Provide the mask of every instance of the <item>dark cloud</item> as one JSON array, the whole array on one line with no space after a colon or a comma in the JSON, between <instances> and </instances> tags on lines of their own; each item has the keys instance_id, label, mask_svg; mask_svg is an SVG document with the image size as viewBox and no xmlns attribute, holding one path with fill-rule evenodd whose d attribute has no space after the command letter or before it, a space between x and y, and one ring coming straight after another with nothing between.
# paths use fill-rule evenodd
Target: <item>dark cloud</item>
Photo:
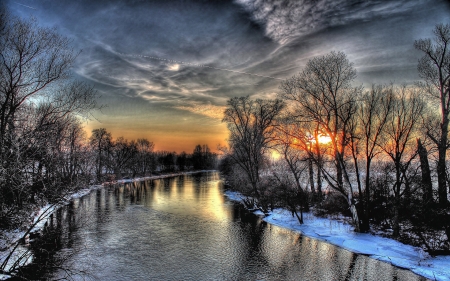
<instances>
[{"instance_id":1,"label":"dark cloud","mask_svg":"<svg viewBox=\"0 0 450 281\"><path fill-rule=\"evenodd\" d=\"M432 5L434 1L410 1L406 0L386 1L334 0L300 0L296 1L276 0L269 0L265 1L255 0L236 0L235 2L241 6L250 13L252 19L264 26L265 32L267 36L282 43L294 38L319 31L325 28L353 24L360 22L377 20L409 12L420 5L428 4Z\"/></svg>"}]
</instances>

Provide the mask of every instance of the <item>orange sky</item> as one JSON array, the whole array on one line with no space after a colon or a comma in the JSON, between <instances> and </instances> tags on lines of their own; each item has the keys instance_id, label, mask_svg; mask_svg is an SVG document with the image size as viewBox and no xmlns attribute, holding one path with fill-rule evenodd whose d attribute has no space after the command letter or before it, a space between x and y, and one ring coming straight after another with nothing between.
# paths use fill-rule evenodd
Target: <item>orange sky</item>
<instances>
[{"instance_id":1,"label":"orange sky","mask_svg":"<svg viewBox=\"0 0 450 281\"><path fill-rule=\"evenodd\" d=\"M223 146L227 144L228 132L225 123L222 123L220 119L203 116L191 116L189 121L189 115L196 115L192 113L185 113L188 117L179 120L173 120L157 121L162 123L151 122L153 120L139 119L126 120L121 115L121 122L108 118L102 118L102 114L96 114L97 120L92 120L84 124L88 136L90 136L93 129L105 128L112 134L113 140L122 136L129 140L141 138L145 138L151 141L155 144L155 150L162 151L174 151L178 153L184 151L191 154L197 144L207 144L212 152L218 152L217 147L219 145ZM200 118L200 125L198 123Z\"/></svg>"}]
</instances>

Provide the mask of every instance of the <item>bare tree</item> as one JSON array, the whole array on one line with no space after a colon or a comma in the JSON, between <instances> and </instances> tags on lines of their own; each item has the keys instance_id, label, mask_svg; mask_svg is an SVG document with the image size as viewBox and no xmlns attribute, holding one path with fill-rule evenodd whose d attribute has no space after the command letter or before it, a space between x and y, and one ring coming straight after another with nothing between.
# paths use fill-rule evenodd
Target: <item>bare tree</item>
<instances>
[{"instance_id":1,"label":"bare tree","mask_svg":"<svg viewBox=\"0 0 450 281\"><path fill-rule=\"evenodd\" d=\"M176 152L164 151L160 151L156 153L157 160L159 165L159 171L172 172L175 170L176 160Z\"/></svg>"},{"instance_id":2,"label":"bare tree","mask_svg":"<svg viewBox=\"0 0 450 281\"><path fill-rule=\"evenodd\" d=\"M286 208L291 212L293 217L296 217L300 224L304 224L304 218L303 213L309 209L308 200L308 193L302 185L300 178L302 174L307 168L306 162L295 162L295 175L292 171L292 161L290 165L288 161L282 160L281 161L277 161L271 164L270 170L270 174L265 177L271 193L271 202L275 199L277 203Z\"/></svg>"},{"instance_id":3,"label":"bare tree","mask_svg":"<svg viewBox=\"0 0 450 281\"><path fill-rule=\"evenodd\" d=\"M370 209L370 185L372 165L373 161L382 151L378 145L379 140L383 137L384 131L391 111L394 105L394 95L392 86L373 85L371 89L362 95L356 116L352 121L353 126L350 140L350 144L354 165L359 195L362 200L364 211L362 215L365 217L361 219L361 231L365 232L369 231ZM364 163L365 178L363 182L360 176L360 162Z\"/></svg>"},{"instance_id":4,"label":"bare tree","mask_svg":"<svg viewBox=\"0 0 450 281\"><path fill-rule=\"evenodd\" d=\"M154 157L153 155L154 143L144 138L136 140L137 152L137 158L136 156L134 167L136 167L134 174L136 174L136 172L140 173L144 176L146 176L149 171L151 172L152 168L152 162Z\"/></svg>"},{"instance_id":5,"label":"bare tree","mask_svg":"<svg viewBox=\"0 0 450 281\"><path fill-rule=\"evenodd\" d=\"M448 140L450 105L450 25L438 24L433 31L434 35L434 43L429 39L423 39L417 40L414 44L415 48L423 52L424 56L419 60L418 69L420 77L425 80L425 85L432 97L439 101L440 107L441 118L439 126L439 134L433 134L429 131L428 135L434 142L438 149L438 161L437 165L439 202L441 206L447 206L446 155L449 144Z\"/></svg>"},{"instance_id":6,"label":"bare tree","mask_svg":"<svg viewBox=\"0 0 450 281\"><path fill-rule=\"evenodd\" d=\"M333 150L336 172L335 177L324 170L324 178L331 187L346 197L351 210L356 232L360 230L360 221L353 196L354 191L346 167L345 155L352 121L357 110L357 98L362 91L362 87L354 87L350 84L356 77L356 71L343 52L332 52L324 56L316 57L310 60L303 71L282 83L280 97L288 101L294 102L297 107L295 114L300 122L315 122L320 126L320 130L330 138ZM344 186L344 179L347 186Z\"/></svg>"},{"instance_id":7,"label":"bare tree","mask_svg":"<svg viewBox=\"0 0 450 281\"><path fill-rule=\"evenodd\" d=\"M121 178L123 171L131 165L138 153L137 143L133 139L130 143L129 141L122 137L118 137L116 141L113 142L111 152L111 159L112 169L116 175L117 178Z\"/></svg>"},{"instance_id":8,"label":"bare tree","mask_svg":"<svg viewBox=\"0 0 450 281\"><path fill-rule=\"evenodd\" d=\"M65 183L70 183L64 188L72 188L74 184L73 176L67 181L67 174L61 167L74 159L65 158L69 145L67 141L70 126L74 129L80 116L88 117L90 110L96 107L96 91L82 83L69 80L71 67L76 55L70 47L70 40L59 35L52 29L36 27L36 21L27 21L12 17L3 6L0 10L0 205L1 219L7 228L27 220L22 216L16 216L34 205L52 202L52 197L63 191Z\"/></svg>"},{"instance_id":9,"label":"bare tree","mask_svg":"<svg viewBox=\"0 0 450 281\"><path fill-rule=\"evenodd\" d=\"M15 115L20 108L25 105L27 100L36 95L46 94L43 90L61 80L69 77L69 71L75 58L75 54L70 47L68 39L57 34L54 30L46 28L37 28L35 21L26 21L15 18L10 18L6 25L3 36L0 37L0 141L0 146L4 147L5 141L11 139L14 129Z\"/></svg>"},{"instance_id":10,"label":"bare tree","mask_svg":"<svg viewBox=\"0 0 450 281\"><path fill-rule=\"evenodd\" d=\"M417 151L415 146L416 134L418 132L421 117L425 108L425 104L421 96L421 92L416 89L404 86L396 89L395 98L384 129L385 133L379 140L377 144L386 154L393 163L395 171L395 181L392 187L392 191L394 195L394 202L393 206L394 210L393 223L394 236L398 236L400 232L400 214L401 198L406 194L410 193L407 171L411 164L413 159L417 156Z\"/></svg>"},{"instance_id":11,"label":"bare tree","mask_svg":"<svg viewBox=\"0 0 450 281\"><path fill-rule=\"evenodd\" d=\"M97 177L97 181L101 182L101 177L105 163L112 145L112 140L111 133L107 132L106 128L100 128L98 129L94 129L90 138L90 144L94 151L96 151L97 157L97 169L96 173Z\"/></svg>"},{"instance_id":12,"label":"bare tree","mask_svg":"<svg viewBox=\"0 0 450 281\"><path fill-rule=\"evenodd\" d=\"M308 149L308 145L306 139L306 132L295 123L291 123L289 119L284 118L278 121L278 125L274 137L274 148L282 157L285 165L281 165L280 169L273 169L272 173L280 188L285 189L283 193L283 201L296 216L300 223L303 224L303 211L308 209L308 194L307 187L302 185L302 175L307 166L311 174L312 171L312 159ZM288 170L293 178L293 183L289 180L289 176L284 175ZM300 204L300 216L297 215L297 203ZM314 184L310 178L311 191L314 192ZM276 168L277 165L272 165Z\"/></svg>"},{"instance_id":13,"label":"bare tree","mask_svg":"<svg viewBox=\"0 0 450 281\"><path fill-rule=\"evenodd\" d=\"M200 145L200 144L195 147L191 158L193 167L193 169L197 170L204 169L212 169L215 167L217 154L211 152L209 147L207 146L209 145Z\"/></svg>"},{"instance_id":14,"label":"bare tree","mask_svg":"<svg viewBox=\"0 0 450 281\"><path fill-rule=\"evenodd\" d=\"M263 99L252 100L248 97L235 97L227 101L228 108L225 110L223 122L227 123L230 133L229 140L229 144L231 151L230 155L245 173L251 183L253 194L257 197L261 196L258 190L260 176L260 170L264 160L264 156L268 149L274 129L274 120L280 113L285 104L280 100L261 100Z\"/></svg>"}]
</instances>

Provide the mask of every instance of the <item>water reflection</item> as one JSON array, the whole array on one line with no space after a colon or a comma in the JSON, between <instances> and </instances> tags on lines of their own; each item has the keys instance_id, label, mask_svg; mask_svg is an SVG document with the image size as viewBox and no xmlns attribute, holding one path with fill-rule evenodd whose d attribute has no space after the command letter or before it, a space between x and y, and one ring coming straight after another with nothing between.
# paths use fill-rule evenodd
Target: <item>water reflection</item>
<instances>
[{"instance_id":1,"label":"water reflection","mask_svg":"<svg viewBox=\"0 0 450 281\"><path fill-rule=\"evenodd\" d=\"M426 280L412 273L368 258L266 223L246 211L240 206L224 198L221 183L217 173L205 173L143 182L136 182L98 190L80 199L75 200L66 208L59 210L49 222L47 241L54 254L35 259L37 263L49 263L48 259L57 259L71 273L84 273L72 277L76 280L88 277L100 280ZM51 271L51 278L64 277L67 271Z\"/></svg>"}]
</instances>

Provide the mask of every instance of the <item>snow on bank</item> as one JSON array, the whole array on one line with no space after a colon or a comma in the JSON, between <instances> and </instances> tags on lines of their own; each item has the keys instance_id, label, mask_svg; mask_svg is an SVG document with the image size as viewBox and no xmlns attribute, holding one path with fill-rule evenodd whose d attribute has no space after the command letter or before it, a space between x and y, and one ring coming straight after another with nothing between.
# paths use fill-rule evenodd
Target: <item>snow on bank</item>
<instances>
[{"instance_id":1,"label":"snow on bank","mask_svg":"<svg viewBox=\"0 0 450 281\"><path fill-rule=\"evenodd\" d=\"M198 171L192 171L186 172L174 173L159 175L143 177L139 177L131 179L129 178L118 180L117 183L123 183L136 182L148 180L166 178L173 177L183 175L194 174L204 172L213 172L217 170L200 170Z\"/></svg>"},{"instance_id":2,"label":"snow on bank","mask_svg":"<svg viewBox=\"0 0 450 281\"><path fill-rule=\"evenodd\" d=\"M106 185L120 183L136 182L140 181L165 178L197 173L204 172L210 172L215 170L203 170L199 171L194 171L159 175L129 179L124 179L113 182L106 182L100 185L92 185L87 188L81 189L64 197L65 204L68 204L71 200L83 197L87 195L91 192L102 188ZM0 266L18 241L24 237L26 231L17 229L10 231L5 231L0 234ZM34 226L30 233L38 233L44 228L45 224L52 213L58 209L62 205L46 205L41 208L32 215L33 221L29 226L35 225ZM20 245L9 262L5 269L8 270L15 260L28 251L28 247ZM33 261L31 255L28 259L24 259L21 263L21 267ZM8 275L0 274L0 280L5 280L12 277ZM27 237L25 242L28 243Z\"/></svg>"},{"instance_id":3,"label":"snow on bank","mask_svg":"<svg viewBox=\"0 0 450 281\"><path fill-rule=\"evenodd\" d=\"M309 237L315 238L346 249L355 253L367 255L374 259L386 262L402 268L408 269L419 275L423 276L432 280L450 280L450 256L446 256L432 257L425 252L420 248L404 244L392 239L367 234L355 233L353 227L349 224L331 219L317 217L310 213L304 214L304 224L300 225L297 219L291 216L291 212L284 209L276 209L267 216L262 219L266 222L301 233ZM240 193L226 190L225 194L230 200L242 202L244 197ZM261 215L261 211L256 211L255 214Z\"/></svg>"},{"instance_id":4,"label":"snow on bank","mask_svg":"<svg viewBox=\"0 0 450 281\"><path fill-rule=\"evenodd\" d=\"M55 212L62 205L48 204L35 211L32 215L33 221L26 227L33 227L26 236L26 230L21 230L17 229L0 233L0 264L2 264L11 252L16 244L22 239L25 238L24 245L19 245L14 251L5 268L7 272L19 260L19 266L24 266L32 262L33 258L28 248L29 238L29 234L39 233L43 229L51 214ZM82 197L88 194L92 191L104 187L101 185L93 185L88 188L79 190L64 197L64 204L68 204L73 199ZM5 280L12 277L10 275L0 274L0 280Z\"/></svg>"}]
</instances>

